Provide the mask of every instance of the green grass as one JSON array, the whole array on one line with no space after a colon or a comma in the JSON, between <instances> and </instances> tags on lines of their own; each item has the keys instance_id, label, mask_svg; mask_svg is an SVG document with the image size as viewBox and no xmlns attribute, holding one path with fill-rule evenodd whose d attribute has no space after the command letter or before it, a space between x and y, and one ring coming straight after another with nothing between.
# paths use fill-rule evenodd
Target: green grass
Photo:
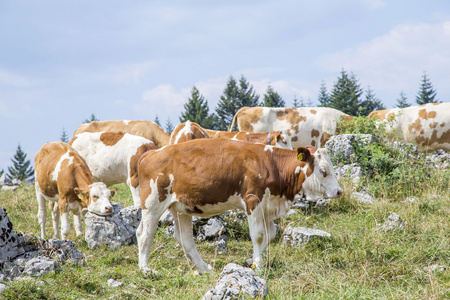
<instances>
[{"instance_id":1,"label":"green grass","mask_svg":"<svg viewBox=\"0 0 450 300\"><path fill-rule=\"evenodd\" d=\"M311 214L302 212L276 221L283 230L289 225L316 228L331 233L331 238L312 242L301 248L293 248L283 244L279 235L265 253L266 267L258 274L269 282L269 299L450 299L450 229L450 191L435 187L442 182L430 180L416 202L404 202L399 196L379 198L374 205L360 204L348 196L357 188L348 182L342 182L344 196L324 208L314 209ZM86 266L80 267L65 265L60 272L47 275L32 281L7 282L10 287L1 296L6 299L200 299L215 283L223 267L232 262L241 264L251 255L252 245L248 237L248 227L245 222L237 224L229 223L228 253L218 255L208 242L196 242L200 253L206 262L214 266L214 274L210 276L195 276L193 268L174 238L168 238L162 229L158 229L148 267L160 271L157 276L146 276L138 270L138 260L137 245L124 246L116 251L105 247L90 250L82 237L76 238L74 232L69 236L83 253L87 262ZM38 235L40 231L37 219L37 205L33 186L27 185L14 192L6 191L0 193L0 206L6 209L15 230ZM378 230L391 212L397 212L406 222L405 230L386 233ZM113 200L127 206L132 204L131 196L125 184L113 186L117 192ZM447 267L443 272L424 272L423 268L433 264L438 264ZM111 278L123 282L124 286L120 288L109 288L106 281ZM50 212L47 224L48 237L52 234ZM434 174L440 178L448 178L448 172Z\"/></svg>"}]
</instances>

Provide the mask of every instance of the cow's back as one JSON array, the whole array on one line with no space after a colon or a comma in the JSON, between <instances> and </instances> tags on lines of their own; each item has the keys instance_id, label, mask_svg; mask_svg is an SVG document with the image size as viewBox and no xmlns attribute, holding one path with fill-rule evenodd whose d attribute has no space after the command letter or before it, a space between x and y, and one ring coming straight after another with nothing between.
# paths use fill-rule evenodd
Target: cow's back
<instances>
[{"instance_id":1,"label":"cow's back","mask_svg":"<svg viewBox=\"0 0 450 300\"><path fill-rule=\"evenodd\" d=\"M145 120L113 120L109 121L94 121L88 124L83 124L78 127L74 134L75 137L78 133L87 132L117 131L128 133L146 138L154 142L157 147L162 147L169 144L170 135L165 132L159 125L153 122Z\"/></svg>"},{"instance_id":2,"label":"cow's back","mask_svg":"<svg viewBox=\"0 0 450 300\"><path fill-rule=\"evenodd\" d=\"M209 136L206 131L206 130L202 128L199 124L190 121L186 121L177 125L172 132L170 136L169 144L175 144L184 142L196 139L209 138Z\"/></svg>"},{"instance_id":3,"label":"cow's back","mask_svg":"<svg viewBox=\"0 0 450 300\"><path fill-rule=\"evenodd\" d=\"M350 116L335 109L323 107L280 108L254 107L244 107L237 112L235 117L240 131L263 132L280 131L285 130L291 138L292 148L310 145L317 147L324 147L326 141L332 136L336 134L336 129L337 121Z\"/></svg>"}]
</instances>

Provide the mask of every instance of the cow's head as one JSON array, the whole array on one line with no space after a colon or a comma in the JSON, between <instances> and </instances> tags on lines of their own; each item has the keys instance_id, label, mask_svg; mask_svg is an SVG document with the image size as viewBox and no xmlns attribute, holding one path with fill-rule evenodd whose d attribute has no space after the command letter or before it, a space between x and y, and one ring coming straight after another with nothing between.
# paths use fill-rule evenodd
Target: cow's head
<instances>
[{"instance_id":1,"label":"cow's head","mask_svg":"<svg viewBox=\"0 0 450 300\"><path fill-rule=\"evenodd\" d=\"M109 190L105 184L100 182L96 182L91 184L88 189L84 189L77 187L74 190L82 202L83 210L87 209L87 211L95 213L101 215L109 215L113 213L113 208L110 202L110 198L114 196L115 192L114 190Z\"/></svg>"},{"instance_id":2,"label":"cow's head","mask_svg":"<svg viewBox=\"0 0 450 300\"><path fill-rule=\"evenodd\" d=\"M291 138L288 134L286 130L281 130L283 131L276 132L275 140L275 144L274 146L285 149L289 149L292 150Z\"/></svg>"},{"instance_id":3,"label":"cow's head","mask_svg":"<svg viewBox=\"0 0 450 300\"><path fill-rule=\"evenodd\" d=\"M302 185L303 196L309 201L313 202L325 197L326 198L339 198L343 192L338 183L336 178L331 160L325 148L317 149L311 146L301 147L297 148L297 159L306 163L306 164L302 169L303 174L304 172L305 179Z\"/></svg>"}]
</instances>

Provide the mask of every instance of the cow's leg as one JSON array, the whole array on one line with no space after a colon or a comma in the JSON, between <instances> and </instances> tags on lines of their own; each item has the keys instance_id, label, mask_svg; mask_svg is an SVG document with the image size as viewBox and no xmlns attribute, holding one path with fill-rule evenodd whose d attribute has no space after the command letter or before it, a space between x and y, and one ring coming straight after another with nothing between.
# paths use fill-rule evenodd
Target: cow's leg
<instances>
[{"instance_id":1,"label":"cow's leg","mask_svg":"<svg viewBox=\"0 0 450 300\"><path fill-rule=\"evenodd\" d=\"M252 264L256 269L260 269L263 265L263 259L262 255L267 247L270 241L275 237L276 233L276 228L272 220L270 220L261 213L263 209L258 209L248 216L250 235L252 240L253 246L253 254L252 259L247 260L247 263Z\"/></svg>"},{"instance_id":2,"label":"cow's leg","mask_svg":"<svg viewBox=\"0 0 450 300\"><path fill-rule=\"evenodd\" d=\"M139 207L141 207L141 203L139 185L135 186L137 187L134 187L130 178L128 178L127 181L127 185L129 186L132 196L134 204L134 206Z\"/></svg>"},{"instance_id":3,"label":"cow's leg","mask_svg":"<svg viewBox=\"0 0 450 300\"><path fill-rule=\"evenodd\" d=\"M166 208L164 207L163 203L154 203L156 204L147 209L142 209L142 219L136 232L137 239L139 252L139 267L145 274L151 270L147 266L148 264L149 252L152 245L153 239L156 232L159 219L162 214Z\"/></svg>"},{"instance_id":4,"label":"cow's leg","mask_svg":"<svg viewBox=\"0 0 450 300\"><path fill-rule=\"evenodd\" d=\"M74 212L74 227L76 232L76 236L79 236L84 234L84 233L82 225L80 212Z\"/></svg>"},{"instance_id":5,"label":"cow's leg","mask_svg":"<svg viewBox=\"0 0 450 300\"><path fill-rule=\"evenodd\" d=\"M41 227L41 236L44 240L45 236L45 227L47 210L46 205L47 204L46 201L44 197L40 191L39 192L37 186L36 189L36 193L38 204L38 214L37 214L40 227Z\"/></svg>"},{"instance_id":6,"label":"cow's leg","mask_svg":"<svg viewBox=\"0 0 450 300\"><path fill-rule=\"evenodd\" d=\"M60 231L59 227L60 225L60 213L59 209L58 204L57 202L51 202L49 205L50 208L52 213L52 220L54 232L54 237L58 239L60 239Z\"/></svg>"},{"instance_id":7,"label":"cow's leg","mask_svg":"<svg viewBox=\"0 0 450 300\"><path fill-rule=\"evenodd\" d=\"M70 227L69 217L69 213L68 206L66 203L66 201L60 199L59 203L58 201L59 210L61 217L61 233L62 239L66 239L70 232L71 226Z\"/></svg>"},{"instance_id":8,"label":"cow's leg","mask_svg":"<svg viewBox=\"0 0 450 300\"><path fill-rule=\"evenodd\" d=\"M201 257L196 247L193 237L193 232L192 217L188 215L184 214L177 213L174 209L171 209L171 212L174 217L175 224L174 233L175 238L182 247L187 256L194 265L200 272L205 273L212 273L208 266Z\"/></svg>"}]
</instances>

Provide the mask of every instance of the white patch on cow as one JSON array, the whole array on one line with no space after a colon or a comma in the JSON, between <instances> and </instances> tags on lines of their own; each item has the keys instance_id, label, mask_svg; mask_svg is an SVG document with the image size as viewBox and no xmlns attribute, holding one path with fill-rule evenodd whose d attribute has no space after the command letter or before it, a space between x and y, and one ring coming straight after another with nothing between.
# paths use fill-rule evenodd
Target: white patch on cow
<instances>
[{"instance_id":1,"label":"white patch on cow","mask_svg":"<svg viewBox=\"0 0 450 300\"><path fill-rule=\"evenodd\" d=\"M273 151L274 146L268 145L267 144L264 148L264 151L266 151L270 150L272 153Z\"/></svg>"},{"instance_id":2,"label":"white patch on cow","mask_svg":"<svg viewBox=\"0 0 450 300\"><path fill-rule=\"evenodd\" d=\"M164 174L160 172L158 175L163 176Z\"/></svg>"},{"instance_id":3,"label":"white patch on cow","mask_svg":"<svg viewBox=\"0 0 450 300\"><path fill-rule=\"evenodd\" d=\"M311 201L316 201L324 197L330 198L334 198L338 197L342 194L342 190L339 185L334 174L333 166L330 158L325 148L318 148L314 155L315 159L314 162L314 170L311 175L306 177L302 185L302 190L306 196L306 200ZM307 175L308 164L306 164L302 171ZM325 171L327 175L323 176L320 171L322 169Z\"/></svg>"},{"instance_id":4,"label":"white patch on cow","mask_svg":"<svg viewBox=\"0 0 450 300\"><path fill-rule=\"evenodd\" d=\"M232 139L234 140L238 140L237 136L238 138L238 134L235 135L235 137L234 135ZM248 133L247 132L247 134L248 134Z\"/></svg>"},{"instance_id":5,"label":"white patch on cow","mask_svg":"<svg viewBox=\"0 0 450 300\"><path fill-rule=\"evenodd\" d=\"M262 179L262 178L261 174L258 174L258 178L261 179Z\"/></svg>"},{"instance_id":6,"label":"white patch on cow","mask_svg":"<svg viewBox=\"0 0 450 300\"><path fill-rule=\"evenodd\" d=\"M69 160L68 165L68 166L72 164L73 162L74 157L70 155L71 150L69 150L63 155L62 155L56 166L54 171L52 173L52 180L55 181L57 180L59 172L60 172L61 168L62 162L67 159Z\"/></svg>"},{"instance_id":7,"label":"white patch on cow","mask_svg":"<svg viewBox=\"0 0 450 300\"><path fill-rule=\"evenodd\" d=\"M301 171L301 167L299 166L297 166L295 170L295 174L298 175Z\"/></svg>"},{"instance_id":8,"label":"white patch on cow","mask_svg":"<svg viewBox=\"0 0 450 300\"><path fill-rule=\"evenodd\" d=\"M86 209L91 212L102 215L107 215L111 214L112 207L110 201L111 196L111 192L103 182L95 182L89 186L89 192L91 201ZM94 197L96 197L96 201L93 201Z\"/></svg>"},{"instance_id":9,"label":"white patch on cow","mask_svg":"<svg viewBox=\"0 0 450 300\"><path fill-rule=\"evenodd\" d=\"M123 120L123 123L126 125L128 125L130 121L131 120Z\"/></svg>"},{"instance_id":10,"label":"white patch on cow","mask_svg":"<svg viewBox=\"0 0 450 300\"><path fill-rule=\"evenodd\" d=\"M193 134L192 127L191 129L192 123L190 121L186 121L184 125L183 129L179 130L174 140L174 144L177 144L179 140L182 136L185 136L189 134Z\"/></svg>"}]
</instances>

